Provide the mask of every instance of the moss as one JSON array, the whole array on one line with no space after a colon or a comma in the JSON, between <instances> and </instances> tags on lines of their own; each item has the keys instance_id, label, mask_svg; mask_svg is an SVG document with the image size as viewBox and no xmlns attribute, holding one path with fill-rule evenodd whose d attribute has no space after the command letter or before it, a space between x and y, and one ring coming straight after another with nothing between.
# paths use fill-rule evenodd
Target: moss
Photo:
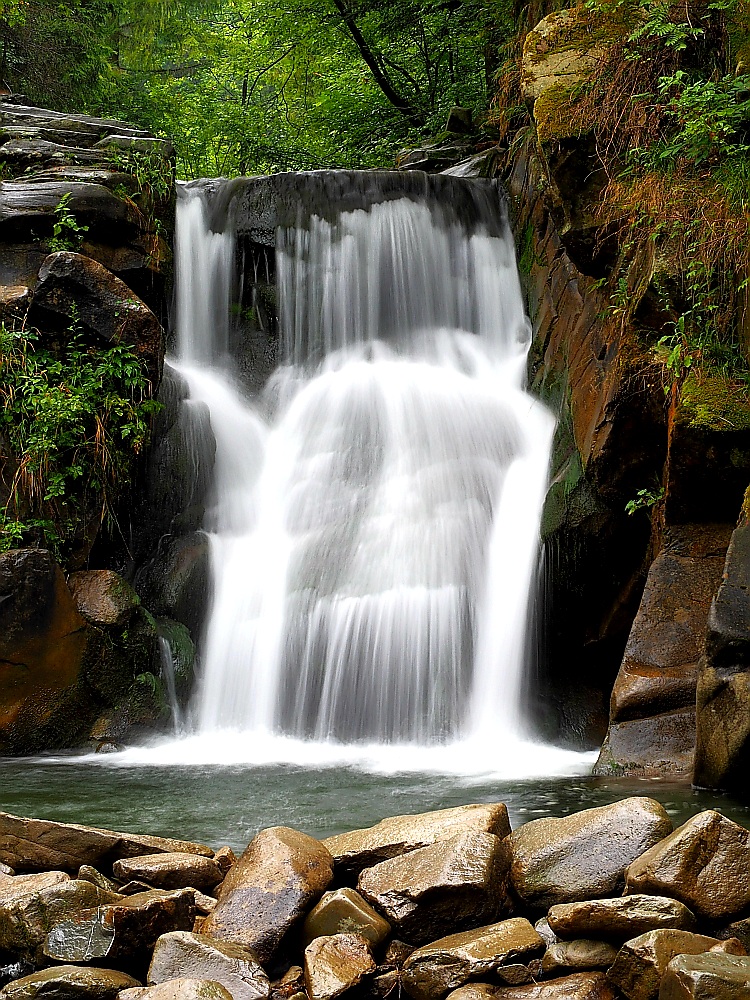
<instances>
[{"instance_id":1,"label":"moss","mask_svg":"<svg viewBox=\"0 0 750 1000\"><path fill-rule=\"evenodd\" d=\"M533 223L529 221L522 232L518 250L518 267L520 272L526 275L530 274L532 268L536 260L534 249L534 228Z\"/></svg>"},{"instance_id":2,"label":"moss","mask_svg":"<svg viewBox=\"0 0 750 1000\"><path fill-rule=\"evenodd\" d=\"M699 373L690 375L685 382L681 391L679 418L693 428L704 428L716 431L750 430L750 402L746 389L741 389L737 382L720 374L711 374Z\"/></svg>"},{"instance_id":3,"label":"moss","mask_svg":"<svg viewBox=\"0 0 750 1000\"><path fill-rule=\"evenodd\" d=\"M629 2L613 3L601 2L594 7L583 5L551 14L544 19L545 31L534 29L526 35L525 48L532 63L542 62L550 52L576 51L585 52L595 47L621 42L634 26L638 16L634 4Z\"/></svg>"},{"instance_id":4,"label":"moss","mask_svg":"<svg viewBox=\"0 0 750 1000\"><path fill-rule=\"evenodd\" d=\"M734 6L726 14L726 26L729 39L731 55L733 64L730 68L739 73L750 73L750 0L736 0Z\"/></svg>"},{"instance_id":5,"label":"moss","mask_svg":"<svg viewBox=\"0 0 750 1000\"><path fill-rule=\"evenodd\" d=\"M534 117L536 122L538 138L542 141L578 137L589 130L581 114L579 97L581 88L577 86L573 88L561 82L552 86L538 97L534 105Z\"/></svg>"}]
</instances>

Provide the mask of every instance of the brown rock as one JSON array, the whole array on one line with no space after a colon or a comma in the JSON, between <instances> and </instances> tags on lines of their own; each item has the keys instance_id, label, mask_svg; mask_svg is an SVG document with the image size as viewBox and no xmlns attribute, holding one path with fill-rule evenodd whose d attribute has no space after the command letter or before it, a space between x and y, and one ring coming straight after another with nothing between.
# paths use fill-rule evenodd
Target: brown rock
<instances>
[{"instance_id":1,"label":"brown rock","mask_svg":"<svg viewBox=\"0 0 750 1000\"><path fill-rule=\"evenodd\" d=\"M714 929L713 933L720 939L727 939L734 938L738 939L749 955L750 953L750 917L746 917L727 924L718 929Z\"/></svg>"},{"instance_id":2,"label":"brown rock","mask_svg":"<svg viewBox=\"0 0 750 1000\"><path fill-rule=\"evenodd\" d=\"M706 953L698 955L678 955L669 964L661 982L659 1000L746 1000L750 995L750 958L718 953Z\"/></svg>"},{"instance_id":3,"label":"brown rock","mask_svg":"<svg viewBox=\"0 0 750 1000\"><path fill-rule=\"evenodd\" d=\"M333 857L338 877L356 876L363 870L384 861L440 841L448 840L460 833L470 831L492 833L504 839L510 832L506 806L501 803L468 805L426 813L386 818L371 828L356 830L329 838L323 842Z\"/></svg>"},{"instance_id":4,"label":"brown rock","mask_svg":"<svg viewBox=\"0 0 750 1000\"><path fill-rule=\"evenodd\" d=\"M305 950L305 962L304 966L306 990L310 1000L330 1000L343 995L360 984L364 977L375 972L376 967L366 940L358 934L337 934L332 936L316 938Z\"/></svg>"},{"instance_id":5,"label":"brown rock","mask_svg":"<svg viewBox=\"0 0 750 1000\"><path fill-rule=\"evenodd\" d=\"M320 898L332 879L332 857L321 843L306 835L285 827L275 827L260 831L226 877L220 889L217 908L206 919L203 930L207 935L249 946L264 965L274 957L287 933Z\"/></svg>"},{"instance_id":6,"label":"brown rock","mask_svg":"<svg viewBox=\"0 0 750 1000\"><path fill-rule=\"evenodd\" d=\"M13 877L16 873L14 869L4 863L0 862L0 875L7 877Z\"/></svg>"},{"instance_id":7,"label":"brown rock","mask_svg":"<svg viewBox=\"0 0 750 1000\"><path fill-rule=\"evenodd\" d=\"M415 1000L436 1000L472 980L478 980L497 973L501 967L528 961L544 951L544 941L525 918L513 918L493 925L449 936L418 949L404 963L402 978L403 989Z\"/></svg>"},{"instance_id":8,"label":"brown rock","mask_svg":"<svg viewBox=\"0 0 750 1000\"><path fill-rule=\"evenodd\" d=\"M615 1000L615 993L607 982L604 973L598 972L576 973L566 977L512 989L502 988L497 990L495 994L496 1000Z\"/></svg>"},{"instance_id":9,"label":"brown rock","mask_svg":"<svg viewBox=\"0 0 750 1000\"><path fill-rule=\"evenodd\" d=\"M626 942L620 950L614 963L607 973L609 981L630 1000L652 1000L658 996L661 980L671 960L678 954L700 954L714 948L732 953L743 952L742 946L735 940L721 942L714 938L675 929L662 929L649 932Z\"/></svg>"},{"instance_id":10,"label":"brown rock","mask_svg":"<svg viewBox=\"0 0 750 1000\"><path fill-rule=\"evenodd\" d=\"M144 988L124 990L118 994L117 1000L233 1000L232 994L218 982L186 978L178 978L160 984Z\"/></svg>"},{"instance_id":11,"label":"brown rock","mask_svg":"<svg viewBox=\"0 0 750 1000\"><path fill-rule=\"evenodd\" d=\"M7 984L0 993L3 1000L34 1000L38 998L48 997L53 1000L114 1000L120 991L140 986L137 980L124 973L106 969L90 968L71 965L64 965L43 970Z\"/></svg>"},{"instance_id":12,"label":"brown rock","mask_svg":"<svg viewBox=\"0 0 750 1000\"><path fill-rule=\"evenodd\" d=\"M387 946L383 959L384 963L394 965L400 968L415 950L414 946L405 943L397 939L393 939Z\"/></svg>"},{"instance_id":13,"label":"brown rock","mask_svg":"<svg viewBox=\"0 0 750 1000\"><path fill-rule=\"evenodd\" d=\"M607 942L589 939L578 939L569 941L564 941L549 945L542 960L542 972L546 975L560 975L566 971L608 969L613 963L617 956L617 949Z\"/></svg>"},{"instance_id":14,"label":"brown rock","mask_svg":"<svg viewBox=\"0 0 750 1000\"><path fill-rule=\"evenodd\" d=\"M16 900L28 895L40 892L48 888L70 881L70 876L64 872L58 871L49 871L31 875L21 875L0 880L0 906L5 906Z\"/></svg>"},{"instance_id":15,"label":"brown rock","mask_svg":"<svg viewBox=\"0 0 750 1000\"><path fill-rule=\"evenodd\" d=\"M663 807L653 799L634 797L605 806L586 810L561 818L544 818L525 824L511 834L509 841L512 853L511 879L516 893L525 904L536 909L545 909L556 904L611 896L623 885L625 869L646 850L671 832L672 824Z\"/></svg>"},{"instance_id":16,"label":"brown rock","mask_svg":"<svg viewBox=\"0 0 750 1000\"><path fill-rule=\"evenodd\" d=\"M73 573L68 578L68 585L79 613L88 621L96 626L123 628L127 624L136 608L140 605L140 598L125 580L112 570L94 570Z\"/></svg>"},{"instance_id":17,"label":"brown rock","mask_svg":"<svg viewBox=\"0 0 750 1000\"><path fill-rule=\"evenodd\" d=\"M241 945L216 940L204 935L177 931L164 934L157 940L148 973L148 984L164 983L182 976L191 978L216 981L226 988L235 1000L264 1000L270 995L270 984L267 976L249 949Z\"/></svg>"},{"instance_id":18,"label":"brown rock","mask_svg":"<svg viewBox=\"0 0 750 1000\"><path fill-rule=\"evenodd\" d=\"M147 855L118 861L113 865L113 876L121 881L132 880L142 880L154 888L171 889L191 887L201 890L212 890L224 877L220 868L213 859L189 853L176 852Z\"/></svg>"},{"instance_id":19,"label":"brown rock","mask_svg":"<svg viewBox=\"0 0 750 1000\"><path fill-rule=\"evenodd\" d=\"M363 871L358 882L359 893L388 917L399 937L410 943L421 945L447 934L496 921L513 910L507 889L511 852L498 836L482 832L468 832L384 862Z\"/></svg>"},{"instance_id":20,"label":"brown rock","mask_svg":"<svg viewBox=\"0 0 750 1000\"><path fill-rule=\"evenodd\" d=\"M77 874L77 879L91 882L101 888L114 892L121 892L120 886L111 879L101 873L95 868L89 865L82 865Z\"/></svg>"},{"instance_id":21,"label":"brown rock","mask_svg":"<svg viewBox=\"0 0 750 1000\"><path fill-rule=\"evenodd\" d=\"M348 888L343 888L331 892L327 892L310 912L305 920L302 933L303 943L306 947L316 937L348 933L360 934L372 947L376 947L386 939L392 930L390 924L378 913L355 890Z\"/></svg>"},{"instance_id":22,"label":"brown rock","mask_svg":"<svg viewBox=\"0 0 750 1000\"><path fill-rule=\"evenodd\" d=\"M628 939L659 928L674 928L693 931L696 922L693 913L683 904L673 899L662 896L635 894L629 896L556 905L551 907L547 918L553 933L563 938L587 936L622 942Z\"/></svg>"},{"instance_id":23,"label":"brown rock","mask_svg":"<svg viewBox=\"0 0 750 1000\"><path fill-rule=\"evenodd\" d=\"M196 854L210 857L213 853L210 847L172 839L117 832L74 824L59 823L46 820L28 819L0 812L0 858L20 871L41 871L54 868L77 873L82 863L106 869L116 860L161 852L176 852Z\"/></svg>"},{"instance_id":24,"label":"brown rock","mask_svg":"<svg viewBox=\"0 0 750 1000\"><path fill-rule=\"evenodd\" d=\"M712 809L694 816L665 839L652 847L630 865L627 872L627 892L633 893L641 892L668 895L685 903L700 917L718 921L740 914L750 906L750 832Z\"/></svg>"},{"instance_id":25,"label":"brown rock","mask_svg":"<svg viewBox=\"0 0 750 1000\"><path fill-rule=\"evenodd\" d=\"M237 859L235 854L230 847L224 846L215 852L213 859L219 867L224 876L228 873L229 869L236 863Z\"/></svg>"}]
</instances>

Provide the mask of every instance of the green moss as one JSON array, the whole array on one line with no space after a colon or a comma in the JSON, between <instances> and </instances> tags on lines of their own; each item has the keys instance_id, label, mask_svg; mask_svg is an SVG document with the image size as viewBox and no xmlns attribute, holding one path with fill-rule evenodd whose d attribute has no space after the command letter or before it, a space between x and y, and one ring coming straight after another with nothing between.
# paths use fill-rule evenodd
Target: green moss
<instances>
[{"instance_id":1,"label":"green moss","mask_svg":"<svg viewBox=\"0 0 750 1000\"><path fill-rule=\"evenodd\" d=\"M729 39L732 62L731 69L739 73L750 73L750 0L736 0L735 4L726 13L726 26Z\"/></svg>"},{"instance_id":2,"label":"green moss","mask_svg":"<svg viewBox=\"0 0 750 1000\"><path fill-rule=\"evenodd\" d=\"M720 374L692 374L686 380L681 391L679 418L694 428L704 428L716 431L733 431L750 429L750 400L746 391L741 390L736 382Z\"/></svg>"},{"instance_id":3,"label":"green moss","mask_svg":"<svg viewBox=\"0 0 750 1000\"><path fill-rule=\"evenodd\" d=\"M611 45L622 40L636 24L637 16L635 5L629 2L613 3L601 2L594 7L583 5L550 14L544 19L545 31L532 30L526 37L525 48L532 63L542 62L550 52L576 51L585 52L597 46Z\"/></svg>"},{"instance_id":4,"label":"green moss","mask_svg":"<svg viewBox=\"0 0 750 1000\"><path fill-rule=\"evenodd\" d=\"M536 261L536 257L534 251L534 228L533 223L529 221L522 232L518 250L518 267L520 272L526 275L530 274L532 268Z\"/></svg>"},{"instance_id":5,"label":"green moss","mask_svg":"<svg viewBox=\"0 0 750 1000\"><path fill-rule=\"evenodd\" d=\"M581 114L579 96L582 89L578 86L573 88L561 82L552 86L538 97L534 105L534 116L537 128L537 135L541 141L578 137L589 130Z\"/></svg>"}]
</instances>

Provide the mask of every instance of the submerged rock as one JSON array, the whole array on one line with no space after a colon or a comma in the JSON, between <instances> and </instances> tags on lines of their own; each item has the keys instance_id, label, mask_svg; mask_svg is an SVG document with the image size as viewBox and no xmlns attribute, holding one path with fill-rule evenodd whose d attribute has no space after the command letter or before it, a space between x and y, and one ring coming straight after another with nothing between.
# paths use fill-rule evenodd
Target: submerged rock
<instances>
[{"instance_id":1,"label":"submerged rock","mask_svg":"<svg viewBox=\"0 0 750 1000\"><path fill-rule=\"evenodd\" d=\"M113 875L122 881L135 880L142 880L154 888L171 889L191 887L201 890L211 890L222 881L224 876L217 863L212 859L189 853L174 852L141 856L137 858L120 860L113 865Z\"/></svg>"},{"instance_id":2,"label":"submerged rock","mask_svg":"<svg viewBox=\"0 0 750 1000\"><path fill-rule=\"evenodd\" d=\"M303 942L306 947L315 937L347 933L355 933L360 935L373 947L382 943L391 932L391 925L354 890L349 888L342 888L325 894L306 917L302 932Z\"/></svg>"},{"instance_id":3,"label":"submerged rock","mask_svg":"<svg viewBox=\"0 0 750 1000\"><path fill-rule=\"evenodd\" d=\"M556 905L550 908L547 919L550 927L555 934L563 938L572 938L582 936L604 938L608 940L623 941L655 929L671 927L686 930L693 930L696 922L694 914L682 903L664 896L636 894L628 896Z\"/></svg>"},{"instance_id":4,"label":"submerged rock","mask_svg":"<svg viewBox=\"0 0 750 1000\"><path fill-rule=\"evenodd\" d=\"M9 1000L33 1000L47 996L51 1000L113 1000L121 991L141 986L136 979L124 973L107 969L90 968L72 965L63 965L37 972L8 984L0 992L0 996Z\"/></svg>"},{"instance_id":5,"label":"submerged rock","mask_svg":"<svg viewBox=\"0 0 750 1000\"><path fill-rule=\"evenodd\" d=\"M304 971L306 991L310 1000L332 1000L345 994L361 983L365 976L374 973L376 966L366 940L360 934L337 934L330 936L316 938L305 950L305 960Z\"/></svg>"},{"instance_id":6,"label":"submerged rock","mask_svg":"<svg viewBox=\"0 0 750 1000\"><path fill-rule=\"evenodd\" d=\"M228 990L234 1000L265 1000L270 994L270 985L267 975L257 961L251 950L241 945L220 941L205 935L178 931L163 935L157 940L148 972L148 984L163 984L184 976L192 979L211 980L219 983Z\"/></svg>"}]
</instances>

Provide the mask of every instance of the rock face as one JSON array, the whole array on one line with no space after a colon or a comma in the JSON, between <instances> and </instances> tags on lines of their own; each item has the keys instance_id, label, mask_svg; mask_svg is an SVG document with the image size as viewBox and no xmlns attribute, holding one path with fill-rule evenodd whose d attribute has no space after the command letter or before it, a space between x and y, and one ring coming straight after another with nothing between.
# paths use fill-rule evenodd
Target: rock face
<instances>
[{"instance_id":1,"label":"rock face","mask_svg":"<svg viewBox=\"0 0 750 1000\"><path fill-rule=\"evenodd\" d=\"M683 904L668 897L653 895L634 894L628 896L556 905L550 908L547 920L552 931L561 938L594 937L614 941L624 941L652 930L663 928L674 928L693 931L696 922L694 914Z\"/></svg>"},{"instance_id":2,"label":"rock face","mask_svg":"<svg viewBox=\"0 0 750 1000\"><path fill-rule=\"evenodd\" d=\"M672 831L672 824L662 806L653 800L645 798L631 798L606 806L587 810L562 818L546 818L533 821L517 829L509 838L512 855L511 877L514 890L524 904L541 911L557 904L610 896L624 884L626 869L634 860Z\"/></svg>"},{"instance_id":3,"label":"rock face","mask_svg":"<svg viewBox=\"0 0 750 1000\"><path fill-rule=\"evenodd\" d=\"M235 1000L264 1000L269 996L270 986L268 978L251 951L243 946L216 940L202 934L173 932L164 934L157 940L148 972L148 984L162 984L180 977L215 981L221 984Z\"/></svg>"},{"instance_id":4,"label":"rock face","mask_svg":"<svg viewBox=\"0 0 750 1000\"><path fill-rule=\"evenodd\" d=\"M402 976L403 989L415 1000L436 1000L472 980L478 980L498 972L504 966L523 964L544 952L545 942L525 918L513 918L496 924L445 937L413 952L404 964Z\"/></svg>"},{"instance_id":5,"label":"rock face","mask_svg":"<svg viewBox=\"0 0 750 1000\"><path fill-rule=\"evenodd\" d=\"M695 703L699 661L704 651L706 624L712 599L720 581L730 531L726 526L682 525L666 529L662 550L651 565L641 603L629 637L621 667L611 696L609 733L595 769L599 773L692 773L695 738Z\"/></svg>"},{"instance_id":6,"label":"rock face","mask_svg":"<svg viewBox=\"0 0 750 1000\"><path fill-rule=\"evenodd\" d=\"M337 934L332 936L316 938L305 950L305 960L304 971L306 992L311 1000L332 1000L341 996L360 984L365 976L374 973L376 967L367 942L359 934Z\"/></svg>"},{"instance_id":7,"label":"rock face","mask_svg":"<svg viewBox=\"0 0 750 1000\"><path fill-rule=\"evenodd\" d=\"M116 861L113 866L113 875L122 882L133 880L141 880L155 888L164 889L173 889L191 887L201 890L211 890L224 879L224 874L213 859L193 853L171 852L147 855Z\"/></svg>"},{"instance_id":8,"label":"rock face","mask_svg":"<svg viewBox=\"0 0 750 1000\"><path fill-rule=\"evenodd\" d=\"M629 892L650 892L670 895L686 904L700 917L715 921L725 920L743 913L750 905L750 832L714 811L708 810L693 817L658 844L648 850L630 865L627 872L627 888Z\"/></svg>"},{"instance_id":9,"label":"rock face","mask_svg":"<svg viewBox=\"0 0 750 1000\"><path fill-rule=\"evenodd\" d=\"M345 933L356 933L365 939L371 947L375 947L383 942L391 932L391 925L378 913L355 891L349 888L344 888L325 893L318 904L312 909L305 920L302 933L304 945L309 944L314 938Z\"/></svg>"},{"instance_id":10,"label":"rock face","mask_svg":"<svg viewBox=\"0 0 750 1000\"><path fill-rule=\"evenodd\" d=\"M513 909L507 891L511 855L503 840L491 833L462 833L456 837L381 863L362 872L357 886L363 897L379 909L393 926L398 937L411 944L424 944L447 934L498 920Z\"/></svg>"},{"instance_id":11,"label":"rock face","mask_svg":"<svg viewBox=\"0 0 750 1000\"><path fill-rule=\"evenodd\" d=\"M206 919L202 930L206 935L248 946L265 966L274 959L288 932L303 919L305 914L320 898L329 885L333 875L333 861L329 851L319 842L290 828L274 827L260 832L229 872L220 889L218 906Z\"/></svg>"},{"instance_id":12,"label":"rock face","mask_svg":"<svg viewBox=\"0 0 750 1000\"><path fill-rule=\"evenodd\" d=\"M750 959L721 953L708 953L699 955L679 955L670 962L662 979L659 995L660 1000L741 1000L750 994Z\"/></svg>"},{"instance_id":13,"label":"rock face","mask_svg":"<svg viewBox=\"0 0 750 1000\"><path fill-rule=\"evenodd\" d=\"M475 804L421 814L386 818L373 827L349 832L329 838L323 842L333 857L337 874L341 878L356 876L363 870L381 862L453 837L469 830L494 834L502 839L510 833L507 810L503 803Z\"/></svg>"},{"instance_id":14,"label":"rock face","mask_svg":"<svg viewBox=\"0 0 750 1000\"><path fill-rule=\"evenodd\" d=\"M8 1000L33 1000L47 996L53 1000L114 1000L120 991L140 986L137 980L124 973L106 969L87 968L71 965L63 965L38 972L6 985L0 995Z\"/></svg>"}]
</instances>

